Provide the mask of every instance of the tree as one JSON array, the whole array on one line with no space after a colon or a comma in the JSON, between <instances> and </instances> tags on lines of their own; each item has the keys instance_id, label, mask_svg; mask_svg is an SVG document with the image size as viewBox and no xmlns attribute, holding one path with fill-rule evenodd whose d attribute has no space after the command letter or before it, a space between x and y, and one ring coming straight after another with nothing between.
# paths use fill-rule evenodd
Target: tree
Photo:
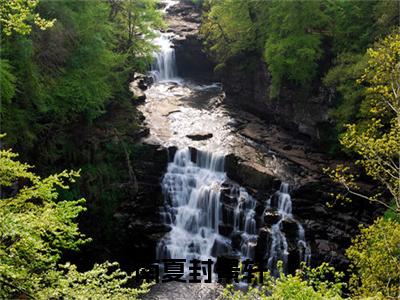
<instances>
[{"instance_id":1,"label":"tree","mask_svg":"<svg viewBox=\"0 0 400 300\"><path fill-rule=\"evenodd\" d=\"M61 269L58 265L63 250L68 249L76 250L79 246L88 241L79 231L75 218L86 209L82 206L86 200L65 201L58 199L59 189L69 189L68 182L72 182L80 173L75 171L66 171L43 178L30 171L31 167L14 159L19 156L10 150L0 149L0 155L0 267L0 298L13 298L24 295L29 297L42 299L57 298L71 299L93 297L107 297L117 299L133 299L139 294L145 292L149 285L144 285L137 290L126 287L126 283L132 276L118 269L117 265L106 263L96 266L90 271L83 273L77 271L75 265L67 264Z\"/></svg>"},{"instance_id":2,"label":"tree","mask_svg":"<svg viewBox=\"0 0 400 300\"><path fill-rule=\"evenodd\" d=\"M353 272L350 279L350 288L354 295L363 299L369 297L391 299L397 299L400 295L400 225L397 221L378 218L374 224L361 230L361 234L354 239L351 246L346 251L346 256L351 260L351 268Z\"/></svg>"},{"instance_id":3,"label":"tree","mask_svg":"<svg viewBox=\"0 0 400 300\"><path fill-rule=\"evenodd\" d=\"M2 33L8 36L14 32L25 35L30 33L32 24L34 24L42 30L46 29L53 26L55 20L48 20L41 18L39 14L34 12L36 8L39 3L39 0L0 0L0 24L2 29Z\"/></svg>"},{"instance_id":4,"label":"tree","mask_svg":"<svg viewBox=\"0 0 400 300\"><path fill-rule=\"evenodd\" d=\"M122 1L114 0L110 0L111 11L110 9L109 19L115 28L116 46L118 51L127 55L126 63L130 70L141 72L146 71L153 58L153 52L156 48L153 44L153 40L156 36L156 32L154 29L163 27L163 21L160 12L156 7L156 0L143 0L139 1L133 0Z\"/></svg>"},{"instance_id":5,"label":"tree","mask_svg":"<svg viewBox=\"0 0 400 300\"><path fill-rule=\"evenodd\" d=\"M272 77L271 95L275 96L278 94L282 81L287 79L299 84L304 85L309 84L316 74L318 66L318 59L322 56L321 42L323 29L327 24L328 19L322 9L322 2L318 1L270 1L270 7L268 29L264 55L268 68L271 73Z\"/></svg>"},{"instance_id":6,"label":"tree","mask_svg":"<svg viewBox=\"0 0 400 300\"><path fill-rule=\"evenodd\" d=\"M366 85L366 96L361 108L370 119L359 124L350 124L340 141L344 148L352 151L359 156L355 163L362 167L368 175L375 180L390 193L393 199L386 199L381 192L370 197L360 194L357 190L356 177L351 171L350 167L340 165L335 171L331 172L331 177L345 187L348 193L379 203L390 209L400 213L400 162L399 158L400 140L400 35L397 31L378 42L374 48L368 49L367 54L367 67L359 82Z\"/></svg>"},{"instance_id":7,"label":"tree","mask_svg":"<svg viewBox=\"0 0 400 300\"><path fill-rule=\"evenodd\" d=\"M246 291L235 289L233 285L229 285L224 289L222 295L217 299L224 300L232 299L239 300L249 300L253 299L272 300L290 299L295 300L338 300L343 299L341 296L341 291L345 284L341 282L344 273L337 272L325 262L320 266L315 268L305 267L296 271L296 275L285 275L281 270L279 278L274 278L268 273L264 273L264 277L263 284L259 287L249 285ZM282 267L281 262L279 262Z\"/></svg>"},{"instance_id":8,"label":"tree","mask_svg":"<svg viewBox=\"0 0 400 300\"><path fill-rule=\"evenodd\" d=\"M262 53L263 43L265 36L262 31L265 26L265 16L267 12L268 3L263 1L246 1L225 0L221 1L209 1L208 6L208 10L205 14L200 33L205 39L205 46L218 63L217 69L223 67L226 62L231 58L237 55L251 51L258 51Z\"/></svg>"}]
</instances>

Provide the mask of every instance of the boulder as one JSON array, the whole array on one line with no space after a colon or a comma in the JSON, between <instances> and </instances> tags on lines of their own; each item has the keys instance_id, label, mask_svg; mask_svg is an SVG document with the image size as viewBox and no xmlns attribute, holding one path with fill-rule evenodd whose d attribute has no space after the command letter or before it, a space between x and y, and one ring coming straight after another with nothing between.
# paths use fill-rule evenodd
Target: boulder
<instances>
[{"instance_id":1,"label":"boulder","mask_svg":"<svg viewBox=\"0 0 400 300\"><path fill-rule=\"evenodd\" d=\"M269 226L270 226L277 223L281 218L281 215L275 210L274 210L270 209L272 210L267 210L264 214L263 219L265 224Z\"/></svg>"},{"instance_id":2,"label":"boulder","mask_svg":"<svg viewBox=\"0 0 400 300\"><path fill-rule=\"evenodd\" d=\"M189 134L185 136L188 137L190 139L197 141L205 140L209 139L213 137L213 134L211 133L192 133L194 134Z\"/></svg>"}]
</instances>

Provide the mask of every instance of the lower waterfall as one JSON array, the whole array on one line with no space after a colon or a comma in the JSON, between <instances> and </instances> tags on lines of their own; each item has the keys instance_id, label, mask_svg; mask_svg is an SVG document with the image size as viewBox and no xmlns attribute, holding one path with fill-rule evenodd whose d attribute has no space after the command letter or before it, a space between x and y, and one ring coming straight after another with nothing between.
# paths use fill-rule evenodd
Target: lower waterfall
<instances>
[{"instance_id":1,"label":"lower waterfall","mask_svg":"<svg viewBox=\"0 0 400 300\"><path fill-rule=\"evenodd\" d=\"M165 199L165 203L160 212L164 223L169 225L172 229L158 243L156 255L158 259L172 258L189 260L194 259L206 260L211 258L214 262L220 256L234 256L240 259L257 259L255 254L259 237L260 227L268 228L270 242L262 249L257 250L263 252L263 260L272 273L276 274L276 264L278 260L282 260L285 268L288 263L289 246L284 228L285 222L289 221L296 226L296 250L300 261L308 262L311 256L309 248L305 240L304 230L300 223L292 217L292 204L288 184L282 183L281 188L270 198L262 203L250 195L245 188L230 180L225 171L225 159L223 155L208 152L194 149L185 148L176 151L173 160L169 164L166 172L162 180L162 188ZM267 215L275 213L275 220L267 223Z\"/></svg>"}]
</instances>

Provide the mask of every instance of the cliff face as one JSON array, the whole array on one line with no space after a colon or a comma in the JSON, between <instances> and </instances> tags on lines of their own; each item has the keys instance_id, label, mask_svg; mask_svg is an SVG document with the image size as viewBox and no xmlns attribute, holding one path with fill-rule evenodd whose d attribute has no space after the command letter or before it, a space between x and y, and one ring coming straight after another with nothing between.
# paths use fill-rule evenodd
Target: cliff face
<instances>
[{"instance_id":1,"label":"cliff face","mask_svg":"<svg viewBox=\"0 0 400 300\"><path fill-rule=\"evenodd\" d=\"M230 103L254 114L266 121L278 124L287 129L296 131L308 137L317 142L325 138L323 130L330 122L328 114L328 110L332 106L333 96L332 92L316 84L307 92L301 93L294 87L284 84L278 97L272 98L269 96L270 92L271 76L264 61L261 60L257 54L248 53L245 57L237 57L228 62L225 69L218 75L222 82L226 95L226 101Z\"/></svg>"},{"instance_id":2,"label":"cliff face","mask_svg":"<svg viewBox=\"0 0 400 300\"><path fill-rule=\"evenodd\" d=\"M215 79L213 73L214 65L203 50L201 39L199 37L199 29L201 21L201 9L197 7L190 1L182 1L177 4L169 8L166 20L169 26L167 31L174 34L173 41L176 57L176 62L179 76L186 78L191 78L200 81L211 81Z\"/></svg>"}]
</instances>

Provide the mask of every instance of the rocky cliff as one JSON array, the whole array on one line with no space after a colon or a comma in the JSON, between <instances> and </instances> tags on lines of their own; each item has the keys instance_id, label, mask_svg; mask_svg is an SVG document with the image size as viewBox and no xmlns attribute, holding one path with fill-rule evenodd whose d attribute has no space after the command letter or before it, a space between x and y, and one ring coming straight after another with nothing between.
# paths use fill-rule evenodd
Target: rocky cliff
<instances>
[{"instance_id":1,"label":"rocky cliff","mask_svg":"<svg viewBox=\"0 0 400 300\"><path fill-rule=\"evenodd\" d=\"M234 58L229 61L226 66L219 74L219 79L222 81L226 95L226 100L236 106L253 113L267 122L278 124L290 130L293 130L317 142L328 137L323 136L325 133L325 128L331 126L331 121L327 112L333 103L333 92L314 83L307 91L300 92L298 87L291 86L288 84L284 84L278 97L270 98L270 90L271 78L268 67L258 54L254 53L247 53L243 56Z\"/></svg>"},{"instance_id":2,"label":"rocky cliff","mask_svg":"<svg viewBox=\"0 0 400 300\"><path fill-rule=\"evenodd\" d=\"M166 20L169 26L167 31L174 34L173 43L175 48L176 60L178 71L178 75L182 77L195 79L198 81L211 81L214 77L213 71L214 65L203 50L201 39L199 37L199 27L201 20L201 9L193 4L191 1L182 1L177 4L169 8Z\"/></svg>"}]
</instances>

